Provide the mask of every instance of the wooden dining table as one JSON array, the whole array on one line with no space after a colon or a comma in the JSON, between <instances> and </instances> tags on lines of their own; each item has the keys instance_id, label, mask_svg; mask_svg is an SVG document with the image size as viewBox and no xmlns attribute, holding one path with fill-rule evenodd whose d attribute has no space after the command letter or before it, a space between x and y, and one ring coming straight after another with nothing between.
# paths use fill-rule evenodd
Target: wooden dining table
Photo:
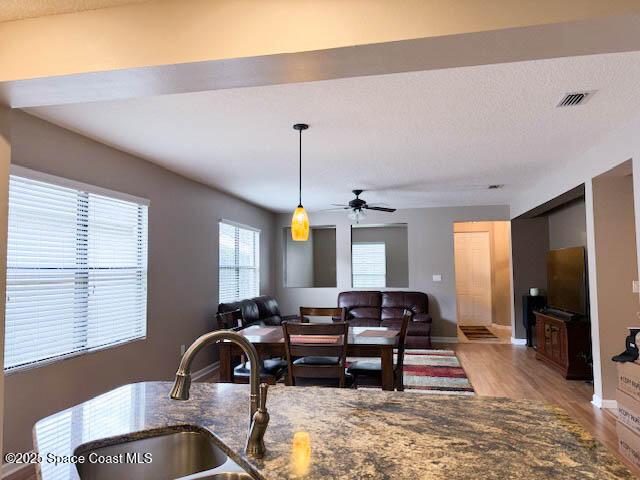
<instances>
[{"instance_id":1,"label":"wooden dining table","mask_svg":"<svg viewBox=\"0 0 640 480\"><path fill-rule=\"evenodd\" d=\"M380 358L382 371L382 390L394 391L394 370L393 356L398 340L398 331L384 327L349 327L347 357L369 357ZM283 330L281 326L261 326L255 325L237 331L253 344L261 358L286 357ZM243 351L236 345L226 341L218 344L220 357L219 376L219 381L225 383L233 383L233 358L241 355Z\"/></svg>"}]
</instances>

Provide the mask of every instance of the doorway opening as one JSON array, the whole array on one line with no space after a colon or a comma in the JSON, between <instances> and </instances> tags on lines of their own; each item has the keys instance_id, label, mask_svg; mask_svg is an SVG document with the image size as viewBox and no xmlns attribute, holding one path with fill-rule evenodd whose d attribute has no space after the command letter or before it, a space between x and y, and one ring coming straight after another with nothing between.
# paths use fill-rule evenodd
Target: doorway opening
<instances>
[{"instance_id":1,"label":"doorway opening","mask_svg":"<svg viewBox=\"0 0 640 480\"><path fill-rule=\"evenodd\" d=\"M454 246L458 342L489 343L511 343L511 307L510 222L505 221L454 222Z\"/></svg>"}]
</instances>

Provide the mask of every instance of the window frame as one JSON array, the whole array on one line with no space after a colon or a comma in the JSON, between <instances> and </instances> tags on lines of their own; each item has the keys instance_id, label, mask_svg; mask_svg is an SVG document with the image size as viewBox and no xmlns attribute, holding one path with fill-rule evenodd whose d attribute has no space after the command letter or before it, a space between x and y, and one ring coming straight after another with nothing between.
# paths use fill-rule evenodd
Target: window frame
<instances>
[{"instance_id":1,"label":"window frame","mask_svg":"<svg viewBox=\"0 0 640 480\"><path fill-rule=\"evenodd\" d=\"M261 250L260 245L262 233L260 229L252 226L221 218L218 222L218 303L230 303L249 298L260 296L261 286L260 271L261 273ZM221 226L223 224L239 230L244 230L254 234L254 250L253 254L255 267L248 267L240 265L239 257L240 247L239 243L234 243L234 266L225 266L221 265L222 258L221 251L221 235L222 231ZM236 292L238 296L232 300L227 299L223 300L221 296L223 291L222 284L222 270L229 270L238 272L234 277L238 280ZM256 289L255 295L243 297L240 292L240 270L248 270L255 271ZM235 238L240 237L238 234Z\"/></svg>"},{"instance_id":2,"label":"window frame","mask_svg":"<svg viewBox=\"0 0 640 480\"><path fill-rule=\"evenodd\" d=\"M387 273L387 267L386 263L387 261L386 242L373 241L375 242L352 242L351 247L351 271L352 283L351 281L352 288L373 289L380 289L387 288L387 283L386 279ZM372 276L378 276L381 274L356 274L354 267L354 248L358 245L380 245L383 247L384 257L384 285L378 285L362 286L356 285L355 281L356 277Z\"/></svg>"},{"instance_id":3,"label":"window frame","mask_svg":"<svg viewBox=\"0 0 640 480\"><path fill-rule=\"evenodd\" d=\"M92 347L87 347L56 355L46 357L33 361L10 367L5 367L6 355L3 356L3 372L6 376L50 365L64 360L123 346L135 342L146 340L148 328L148 258L149 254L148 247L148 209L151 203L149 199L143 198L66 178L57 176L34 170L13 163L10 167L10 176L19 177L26 179L50 184L54 186L77 190L79 195L97 195L111 199L133 203L146 208L145 213L144 233L146 242L145 247L144 265L145 279L143 283L145 308L143 322L142 334L134 337L128 337L122 340ZM7 308L5 304L5 325L7 320ZM5 282L5 295L8 296L8 291ZM88 334L85 341L88 346ZM9 273L8 265L5 272ZM87 290L91 287L87 283Z\"/></svg>"}]
</instances>

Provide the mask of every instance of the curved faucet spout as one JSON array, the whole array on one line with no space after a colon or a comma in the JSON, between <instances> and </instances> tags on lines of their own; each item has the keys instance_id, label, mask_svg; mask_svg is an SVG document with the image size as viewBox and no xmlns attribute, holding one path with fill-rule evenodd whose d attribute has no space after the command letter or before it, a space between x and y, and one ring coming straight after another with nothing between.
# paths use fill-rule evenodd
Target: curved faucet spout
<instances>
[{"instance_id":1,"label":"curved faucet spout","mask_svg":"<svg viewBox=\"0 0 640 480\"><path fill-rule=\"evenodd\" d=\"M266 424L262 424L259 429L257 428L257 423L264 423L265 416L268 423L268 415L266 415L266 395L268 386L264 384L260 385L260 359L254 346L243 336L233 331L227 330L217 330L203 335L194 341L184 354L181 360L170 396L175 400L188 400L191 381L191 365L194 358L201 349L211 344L226 340L238 345L248 357L251 366L250 377L250 429L245 450L255 456L260 457L264 454L264 444L262 437L266 428ZM255 430L263 430L262 434L256 439ZM264 401L260 400L259 395L264 396ZM261 412L257 415L259 404Z\"/></svg>"}]
</instances>

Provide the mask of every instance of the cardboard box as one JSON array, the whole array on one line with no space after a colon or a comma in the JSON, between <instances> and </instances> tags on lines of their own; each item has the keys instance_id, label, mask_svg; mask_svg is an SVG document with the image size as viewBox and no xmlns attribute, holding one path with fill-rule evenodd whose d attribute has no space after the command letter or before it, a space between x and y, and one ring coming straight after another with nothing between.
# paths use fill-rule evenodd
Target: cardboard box
<instances>
[{"instance_id":1,"label":"cardboard box","mask_svg":"<svg viewBox=\"0 0 640 480\"><path fill-rule=\"evenodd\" d=\"M640 402L624 392L620 390L616 390L616 396L618 408L618 421L626 426L634 433L640 436Z\"/></svg>"},{"instance_id":2,"label":"cardboard box","mask_svg":"<svg viewBox=\"0 0 640 480\"><path fill-rule=\"evenodd\" d=\"M624 457L636 467L640 469L640 437L627 428L624 424L617 422L617 428L619 448L620 453Z\"/></svg>"},{"instance_id":3,"label":"cardboard box","mask_svg":"<svg viewBox=\"0 0 640 480\"><path fill-rule=\"evenodd\" d=\"M636 400L640 401L640 365L634 362L627 362L625 363L617 363L618 379L618 389L627 394Z\"/></svg>"}]
</instances>

